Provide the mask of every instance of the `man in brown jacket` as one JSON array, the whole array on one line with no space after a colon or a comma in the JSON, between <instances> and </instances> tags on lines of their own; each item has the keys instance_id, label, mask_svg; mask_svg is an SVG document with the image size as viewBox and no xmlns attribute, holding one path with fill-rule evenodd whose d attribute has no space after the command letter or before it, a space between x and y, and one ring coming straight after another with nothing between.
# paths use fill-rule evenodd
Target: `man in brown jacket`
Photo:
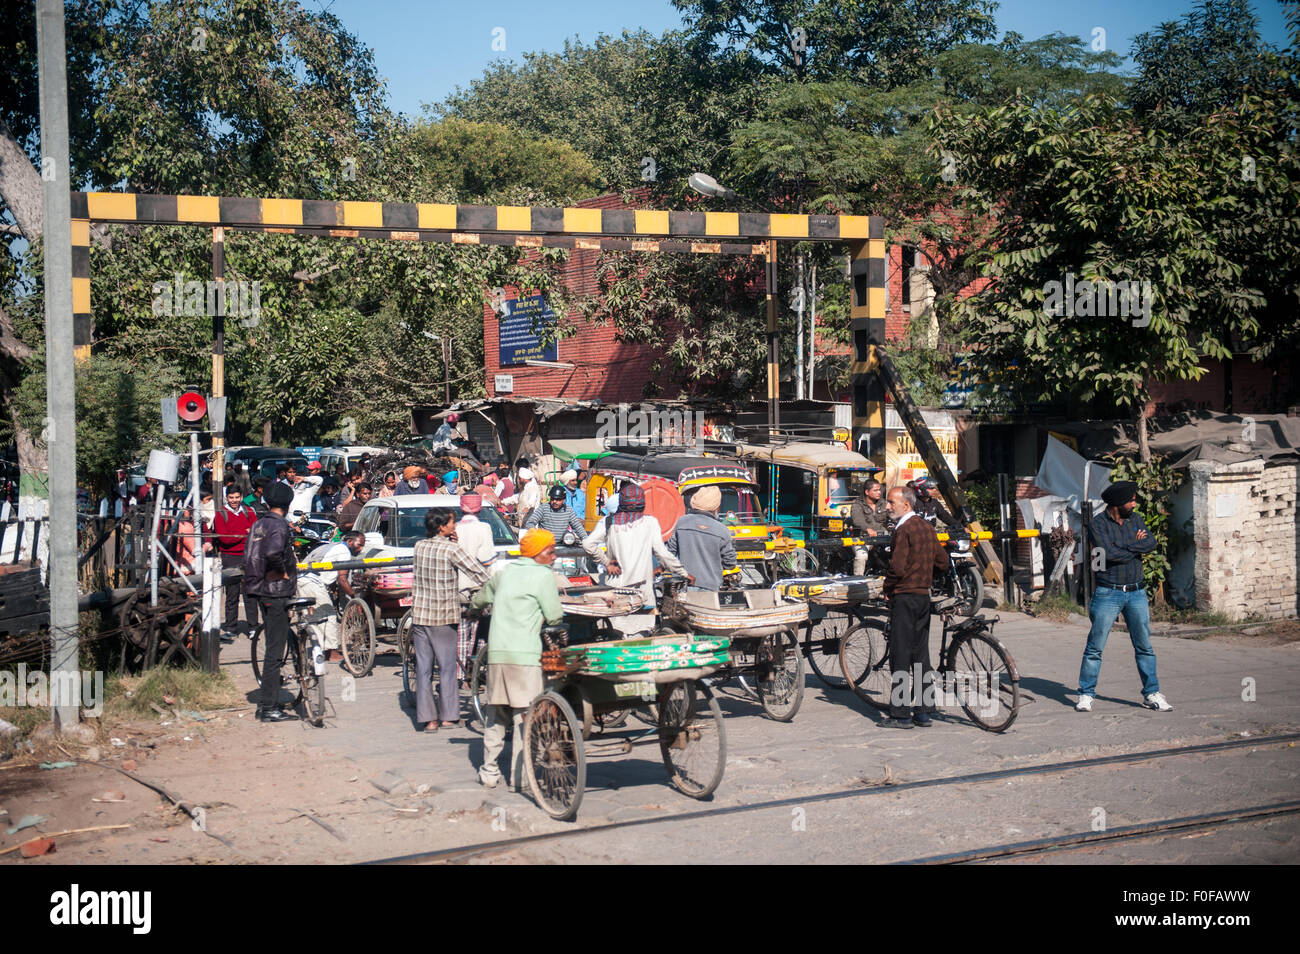
<instances>
[{"instance_id":1,"label":"man in brown jacket","mask_svg":"<svg viewBox=\"0 0 1300 954\"><path fill-rule=\"evenodd\" d=\"M935 529L915 512L916 496L911 487L894 487L888 494L889 511L895 520L890 568L882 587L891 609L890 661L892 673L890 717L882 721L881 726L895 728L928 727L931 723L930 714L936 711L934 695L934 675L929 654L930 590L934 570L947 568L949 560L946 550L940 545Z\"/></svg>"}]
</instances>

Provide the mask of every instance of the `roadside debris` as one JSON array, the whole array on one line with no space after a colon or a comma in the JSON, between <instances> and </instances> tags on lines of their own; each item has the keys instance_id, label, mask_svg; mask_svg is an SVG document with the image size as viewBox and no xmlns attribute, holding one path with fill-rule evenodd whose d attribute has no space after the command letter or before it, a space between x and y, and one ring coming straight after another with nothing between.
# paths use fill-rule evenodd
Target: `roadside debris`
<instances>
[{"instance_id":1,"label":"roadside debris","mask_svg":"<svg viewBox=\"0 0 1300 954\"><path fill-rule=\"evenodd\" d=\"M26 815L21 818L16 825L6 830L7 834L12 835L27 828L34 827L47 821L47 816L43 815Z\"/></svg>"}]
</instances>

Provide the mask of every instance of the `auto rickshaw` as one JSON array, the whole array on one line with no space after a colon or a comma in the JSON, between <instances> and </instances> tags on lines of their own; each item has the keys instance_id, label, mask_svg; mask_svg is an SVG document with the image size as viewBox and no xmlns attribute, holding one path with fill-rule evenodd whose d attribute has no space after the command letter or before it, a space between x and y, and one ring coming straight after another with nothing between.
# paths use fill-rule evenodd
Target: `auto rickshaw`
<instances>
[{"instance_id":1,"label":"auto rickshaw","mask_svg":"<svg viewBox=\"0 0 1300 954\"><path fill-rule=\"evenodd\" d=\"M765 507L771 524L780 527L784 535L793 539L808 542L821 538L854 535L849 518L853 502L862 496L865 483L883 470L867 458L846 448L847 430L836 428L827 439L820 440L809 434L784 432L763 444L746 442L734 445L733 456L754 469L760 491L760 499ZM816 563L852 561L851 549L820 550L816 557L809 553L809 573L817 568Z\"/></svg>"},{"instance_id":2,"label":"auto rickshaw","mask_svg":"<svg viewBox=\"0 0 1300 954\"><path fill-rule=\"evenodd\" d=\"M664 449L631 445L612 448L613 453L592 462L590 479L587 487L585 525L592 531L603 514L602 506L624 481L633 481L647 490L647 511L654 513L656 508L655 485L675 489L676 494L663 494L662 512L657 514L666 534L689 505L694 493L705 486L716 486L723 495L718 517L732 531L743 576L750 582L757 583L783 574L776 564L782 555L782 549L771 528L759 500L758 487L749 468L743 464L727 458L699 456L684 448Z\"/></svg>"}]
</instances>

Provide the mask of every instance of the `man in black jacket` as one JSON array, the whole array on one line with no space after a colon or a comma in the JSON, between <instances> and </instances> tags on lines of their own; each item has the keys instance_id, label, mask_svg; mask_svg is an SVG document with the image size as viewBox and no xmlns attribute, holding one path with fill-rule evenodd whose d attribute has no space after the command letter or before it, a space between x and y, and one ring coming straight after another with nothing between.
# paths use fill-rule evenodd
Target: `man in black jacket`
<instances>
[{"instance_id":1,"label":"man in black jacket","mask_svg":"<svg viewBox=\"0 0 1300 954\"><path fill-rule=\"evenodd\" d=\"M250 530L244 554L244 592L257 600L264 621L265 633L265 653L262 676L262 697L255 715L262 722L281 722L291 719L277 706L282 677L280 671L289 635L287 603L296 596L297 561L293 548L293 533L284 517L294 495L288 486L276 482L265 488L263 496L269 510Z\"/></svg>"}]
</instances>

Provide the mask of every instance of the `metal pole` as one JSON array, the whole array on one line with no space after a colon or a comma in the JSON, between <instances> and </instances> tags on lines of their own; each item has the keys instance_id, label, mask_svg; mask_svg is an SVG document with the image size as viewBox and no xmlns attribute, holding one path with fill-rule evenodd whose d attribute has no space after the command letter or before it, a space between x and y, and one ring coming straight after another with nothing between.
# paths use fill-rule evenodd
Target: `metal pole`
<instances>
[{"instance_id":1,"label":"metal pole","mask_svg":"<svg viewBox=\"0 0 1300 954\"><path fill-rule=\"evenodd\" d=\"M774 436L779 425L780 416L779 405L779 369L777 291L777 240L769 240L766 244L766 268L765 272L767 329L766 333L767 355L767 394L769 431Z\"/></svg>"},{"instance_id":2,"label":"metal pole","mask_svg":"<svg viewBox=\"0 0 1300 954\"><path fill-rule=\"evenodd\" d=\"M815 262L811 267L810 304L810 323L807 370L808 381L807 386L807 396L810 400L815 399L815 335L817 292L817 266Z\"/></svg>"},{"instance_id":3,"label":"metal pole","mask_svg":"<svg viewBox=\"0 0 1300 954\"><path fill-rule=\"evenodd\" d=\"M443 347L445 386L445 402L449 407L450 403L450 368L449 366L451 354L450 339L445 336L442 340Z\"/></svg>"},{"instance_id":4,"label":"metal pole","mask_svg":"<svg viewBox=\"0 0 1300 954\"><path fill-rule=\"evenodd\" d=\"M804 300L806 292L804 285L804 257L802 253L797 256L796 263L796 294L795 299L797 319L795 386L795 400L802 400L804 396L804 343L803 339L804 325Z\"/></svg>"},{"instance_id":5,"label":"metal pole","mask_svg":"<svg viewBox=\"0 0 1300 954\"><path fill-rule=\"evenodd\" d=\"M1012 564L1012 556L1011 531L1015 530L1011 515L1011 499L1009 487L1009 476L1003 472L998 478L1000 513L1000 528L1003 535L1001 541L1001 557L1003 566L1004 599L1007 604L1015 605L1015 597Z\"/></svg>"},{"instance_id":6,"label":"metal pole","mask_svg":"<svg viewBox=\"0 0 1300 954\"><path fill-rule=\"evenodd\" d=\"M159 550L158 538L163 498L167 486L160 481L155 484L155 502L150 541L150 561L149 566L151 593L151 606L156 607L158 602Z\"/></svg>"},{"instance_id":7,"label":"metal pole","mask_svg":"<svg viewBox=\"0 0 1300 954\"><path fill-rule=\"evenodd\" d=\"M1092 506L1089 500L1085 498L1081 506L1081 537L1079 545L1082 550L1082 562L1081 585L1082 604L1085 610L1089 608L1094 582L1091 551L1090 528L1092 517Z\"/></svg>"},{"instance_id":8,"label":"metal pole","mask_svg":"<svg viewBox=\"0 0 1300 954\"><path fill-rule=\"evenodd\" d=\"M62 690L73 684L78 668L78 594L77 571L75 393L71 199L64 15L63 0L36 0L43 193L44 302L46 326L46 348L49 482L48 587L50 592L51 674L68 674L53 683ZM64 731L79 723L79 701L65 691L49 694L55 731Z\"/></svg>"},{"instance_id":9,"label":"metal pole","mask_svg":"<svg viewBox=\"0 0 1300 954\"><path fill-rule=\"evenodd\" d=\"M224 228L216 227L212 231L212 262L213 280L217 284L216 313L213 317L212 377L212 397L224 397L224 332L226 305L224 282ZM224 504L224 433L213 432L212 439L214 452L212 478L215 501Z\"/></svg>"}]
</instances>

